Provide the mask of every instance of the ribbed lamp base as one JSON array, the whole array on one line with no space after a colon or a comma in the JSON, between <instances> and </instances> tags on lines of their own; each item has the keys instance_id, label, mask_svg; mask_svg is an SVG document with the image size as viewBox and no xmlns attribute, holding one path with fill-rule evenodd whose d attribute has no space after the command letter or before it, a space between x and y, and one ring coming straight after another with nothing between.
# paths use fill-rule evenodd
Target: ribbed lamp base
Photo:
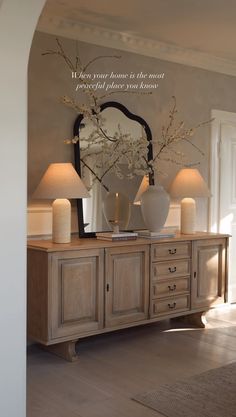
<instances>
[{"instance_id":1,"label":"ribbed lamp base","mask_svg":"<svg viewBox=\"0 0 236 417\"><path fill-rule=\"evenodd\" d=\"M183 198L181 202L181 233L184 234L191 234L195 233L196 217L196 204L194 199L192 198Z\"/></svg>"}]
</instances>

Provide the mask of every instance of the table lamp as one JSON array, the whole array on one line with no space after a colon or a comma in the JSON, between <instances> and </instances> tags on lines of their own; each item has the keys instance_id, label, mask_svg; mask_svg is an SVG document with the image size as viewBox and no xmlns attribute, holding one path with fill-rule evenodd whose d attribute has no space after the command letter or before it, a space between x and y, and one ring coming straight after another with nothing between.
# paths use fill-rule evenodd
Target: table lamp
<instances>
[{"instance_id":1,"label":"table lamp","mask_svg":"<svg viewBox=\"0 0 236 417\"><path fill-rule=\"evenodd\" d=\"M209 197L210 193L207 185L197 169L189 168L183 168L178 172L171 185L169 189L170 195L174 198L182 198L181 205L181 233L186 234L191 234L195 233L196 217L196 204L194 198L199 197Z\"/></svg>"},{"instance_id":2,"label":"table lamp","mask_svg":"<svg viewBox=\"0 0 236 417\"><path fill-rule=\"evenodd\" d=\"M69 243L71 240L71 205L69 199L86 198L90 196L82 181L71 163L54 163L49 165L34 193L32 197L36 199L55 199L52 205L52 240L56 243Z\"/></svg>"},{"instance_id":3,"label":"table lamp","mask_svg":"<svg viewBox=\"0 0 236 417\"><path fill-rule=\"evenodd\" d=\"M149 183L149 175L144 175L141 183L137 192L137 193L133 202L134 205L141 205L141 196L148 188L150 184Z\"/></svg>"}]
</instances>

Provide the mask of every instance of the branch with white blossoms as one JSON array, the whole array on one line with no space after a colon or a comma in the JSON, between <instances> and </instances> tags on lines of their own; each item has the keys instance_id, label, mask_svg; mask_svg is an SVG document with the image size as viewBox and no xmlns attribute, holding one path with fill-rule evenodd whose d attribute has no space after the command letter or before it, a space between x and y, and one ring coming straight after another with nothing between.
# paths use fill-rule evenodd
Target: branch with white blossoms
<instances>
[{"instance_id":1,"label":"branch with white blossoms","mask_svg":"<svg viewBox=\"0 0 236 417\"><path fill-rule=\"evenodd\" d=\"M143 95L148 95L153 93L151 92L130 91L126 89L117 91L118 90L113 90L100 95L94 90L92 85L95 81L86 77L87 71L90 67L95 62L102 59L121 59L121 55L106 55L98 56L90 60L87 64L83 65L79 56L78 47L78 42L75 43L76 51L74 60L67 54L61 42L56 37L57 50L48 50L41 55L45 56L49 56L47 55L55 56L63 60L66 66L67 66L71 73L76 74L76 83L80 86L79 90L86 95L89 103L89 109L98 114L100 110L100 103L105 100L109 97L114 94L136 94ZM73 108L77 113L79 108L83 106L67 97L65 98L68 99L72 102L70 104L65 100L64 104L68 105Z\"/></svg>"},{"instance_id":2,"label":"branch with white blossoms","mask_svg":"<svg viewBox=\"0 0 236 417\"><path fill-rule=\"evenodd\" d=\"M189 128L185 128L185 121L176 121L176 116L178 112L176 104L176 99L173 95L173 105L169 112L169 121L167 125L162 127L161 133L161 137L158 139L153 139L152 144L157 150L153 156L153 160L148 161L148 165L152 172L154 176L154 172L158 172L158 162L161 161L170 162L177 165L185 165L186 163L185 159L186 155L182 152L175 149L175 146L182 142L186 142L191 146L202 156L204 156L203 151L195 144L192 141L194 135L199 128L209 124L215 119L211 119L200 123L193 127ZM197 162L195 163L190 163L191 166L200 164Z\"/></svg>"},{"instance_id":3,"label":"branch with white blossoms","mask_svg":"<svg viewBox=\"0 0 236 417\"><path fill-rule=\"evenodd\" d=\"M93 108L96 112L96 108L98 105L99 96L97 94L90 85L94 82L85 76L86 72L91 65L98 60L103 59L119 59L122 57L118 55L109 55L99 56L92 59L87 64L83 65L79 56L78 47L78 42L75 43L76 49L75 58L74 60L67 54L58 38L56 38L57 50L48 50L41 55L45 56L49 55L51 56L55 56L63 60L66 65L70 71L72 73L76 74L76 80L77 84L82 86L81 91L86 95L88 99L90 104L90 108ZM105 95L102 96L105 97Z\"/></svg>"},{"instance_id":4,"label":"branch with white blossoms","mask_svg":"<svg viewBox=\"0 0 236 417\"><path fill-rule=\"evenodd\" d=\"M91 64L100 59L109 58L119 59L121 56L100 56L93 59L83 66L77 50L75 62L68 56L59 40L56 38L57 46L57 50L52 50L46 51L43 55L55 55L63 59L70 71L76 73L76 82L82 86L80 92L84 93L87 97L89 104L75 100L68 96L65 96L60 99L63 104L72 109L78 114L83 114L83 123L88 123L92 125L93 131L84 138L79 131L79 135L71 139L64 140L66 144L75 144L80 140L81 153L80 160L83 166L87 168L93 175L93 181L99 181L103 187L107 190L108 188L104 182L104 178L109 172L113 172L120 179L126 178L131 179L137 174L143 175L147 172L145 160L148 150L148 144L144 133L134 141L130 134L122 132L121 126L117 125L117 129L112 135L108 133L106 127L106 120L102 115L100 110L101 100L105 100L114 93L145 94L152 94L149 92L134 92L126 90L113 91L100 95L90 87L92 81L88 78L83 77ZM93 159L93 166L89 161L92 156L97 158L95 164ZM125 175L122 169L124 163L127 167L127 172Z\"/></svg>"},{"instance_id":5,"label":"branch with white blossoms","mask_svg":"<svg viewBox=\"0 0 236 417\"><path fill-rule=\"evenodd\" d=\"M152 94L148 92L134 92L125 90L113 91L100 95L92 88L92 80L85 76L86 72L91 65L98 60L111 58L116 59L122 58L116 55L110 56L99 56L92 59L87 64L83 65L80 59L78 51L78 43L76 43L76 53L74 61L68 56L59 40L56 38L57 46L57 50L47 50L43 55L50 55L57 56L62 59L71 72L76 73L76 82L82 87L78 90L88 99L83 101L77 101L67 96L61 97L61 102L68 107L73 109L77 114L83 114L83 123L88 123L92 126L92 130L87 136L83 136L81 130L75 138L64 140L68 144L76 144L79 140L81 151L80 160L83 166L89 170L93 178L92 182L99 181L104 188L108 191L108 186L104 183L107 174L112 172L120 179L126 178L131 179L136 175L144 175L149 174L151 182L154 181L154 172L160 172L159 165L160 161L181 165L186 164L186 154L175 149L178 144L182 142L186 142L202 155L205 155L200 148L192 142L193 136L199 128L210 123L213 119L200 123L194 127L186 129L184 121L177 121L176 116L178 112L176 104L176 99L173 95L173 106L169 112L169 120L166 126L162 127L160 138L153 139L151 143L154 152L152 160L148 160L148 154L150 142L148 143L144 130L139 138L133 138L131 134L122 132L121 126L117 125L117 130L111 135L106 128L106 121L101 112L101 102L113 94L117 93L142 94ZM122 168L125 163L127 169L125 174ZM94 161L92 166L90 160Z\"/></svg>"},{"instance_id":6,"label":"branch with white blossoms","mask_svg":"<svg viewBox=\"0 0 236 417\"><path fill-rule=\"evenodd\" d=\"M105 129L105 136L101 135L94 131L93 131L87 136L74 137L73 142L79 140L82 155L81 162L92 172L95 181L99 181L104 186L104 182L105 178L108 173L113 173L120 179L131 179L136 175L144 175L146 172L146 167L143 156L148 154L147 153L148 142L143 131L141 138L134 139L130 133L123 133L120 125L118 125L118 129L112 137L112 141L106 138L110 138ZM127 167L125 175L123 168L124 164ZM89 164L92 156L93 166ZM107 185L103 188L107 189Z\"/></svg>"},{"instance_id":7,"label":"branch with white blossoms","mask_svg":"<svg viewBox=\"0 0 236 417\"><path fill-rule=\"evenodd\" d=\"M123 133L120 124L113 136L108 135L105 125L106 121L101 114L95 114L88 109L83 109L87 119L92 122L94 129L88 136L84 137L80 135L67 142L71 143L75 143L79 140L84 153L83 161L93 174L95 181L99 181L104 187L104 177L108 172L112 172L120 179L126 178L131 179L136 175L144 175L149 174L152 181L155 172L163 174L160 170L159 163L161 161L181 166L186 165L187 159L185 153L174 149L180 142L185 142L192 146L201 156L205 156L202 151L192 140L194 135L199 128L210 123L213 119L202 122L191 128L185 128L185 121L179 121L175 118L178 112L176 106L176 99L173 95L173 105L169 112L169 121L167 125L162 127L160 138L152 140L153 152L154 152L152 160L148 160L148 144L144 130L140 138L135 139L128 133ZM93 155L96 155L96 162L92 168L86 160ZM127 172L124 174L122 167L124 163L127 167ZM198 161L194 163L188 163L189 166L199 165Z\"/></svg>"}]
</instances>

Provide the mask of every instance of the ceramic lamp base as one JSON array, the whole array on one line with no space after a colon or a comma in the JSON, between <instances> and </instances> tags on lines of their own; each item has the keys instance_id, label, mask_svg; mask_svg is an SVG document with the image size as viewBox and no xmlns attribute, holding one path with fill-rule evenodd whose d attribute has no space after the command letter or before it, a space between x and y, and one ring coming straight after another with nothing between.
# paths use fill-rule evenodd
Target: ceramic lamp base
<instances>
[{"instance_id":1,"label":"ceramic lamp base","mask_svg":"<svg viewBox=\"0 0 236 417\"><path fill-rule=\"evenodd\" d=\"M52 232L52 239L54 243L69 243L71 240L71 205L69 200L67 199L57 199L53 202L52 206L53 216L52 225L53 223Z\"/></svg>"},{"instance_id":2,"label":"ceramic lamp base","mask_svg":"<svg viewBox=\"0 0 236 417\"><path fill-rule=\"evenodd\" d=\"M192 198L183 198L181 202L181 233L184 234L191 234L195 233L196 217L196 204L194 199Z\"/></svg>"}]
</instances>

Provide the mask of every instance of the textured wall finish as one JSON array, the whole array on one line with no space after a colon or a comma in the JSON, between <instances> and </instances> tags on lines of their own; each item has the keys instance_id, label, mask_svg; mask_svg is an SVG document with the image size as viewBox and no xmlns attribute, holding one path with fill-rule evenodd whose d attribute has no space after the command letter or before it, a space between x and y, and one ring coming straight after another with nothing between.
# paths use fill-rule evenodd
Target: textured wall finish
<instances>
[{"instance_id":1,"label":"textured wall finish","mask_svg":"<svg viewBox=\"0 0 236 417\"><path fill-rule=\"evenodd\" d=\"M98 55L122 55L120 60L105 60L97 61L90 71L101 72L113 71L118 73L142 71L148 73L152 72L165 73L165 77L159 84L159 88L155 90L152 95L138 96L118 93L111 96L113 100L122 102L134 113L143 117L150 126L154 137L158 137L160 133L162 124L167 121L172 95L176 96L180 120L185 120L187 126L193 126L204 120L210 119L212 109L218 109L236 112L236 78L208 71L156 59L79 42L79 49L82 60L86 62ZM73 154L72 149L64 144L63 140L70 137L75 114L73 110L66 108L57 99L64 94L77 94L73 90L71 81L64 63L52 56L42 57L41 53L48 49L55 49L55 40L54 36L37 32L34 37L29 66L29 194L33 191L45 169L50 162L64 162L73 160ZM210 136L210 125L196 132L196 143L205 153L205 157L199 157L198 153L186 143L184 149L189 161L200 161L199 170L208 183ZM197 227L203 229L207 228L208 206L206 199L197 202L198 208L198 222ZM160 182L168 186L178 169L174 164L161 164L161 168L169 175L165 178L159 177ZM75 42L68 39L62 39L63 44L73 57L75 48Z\"/></svg>"}]
</instances>

